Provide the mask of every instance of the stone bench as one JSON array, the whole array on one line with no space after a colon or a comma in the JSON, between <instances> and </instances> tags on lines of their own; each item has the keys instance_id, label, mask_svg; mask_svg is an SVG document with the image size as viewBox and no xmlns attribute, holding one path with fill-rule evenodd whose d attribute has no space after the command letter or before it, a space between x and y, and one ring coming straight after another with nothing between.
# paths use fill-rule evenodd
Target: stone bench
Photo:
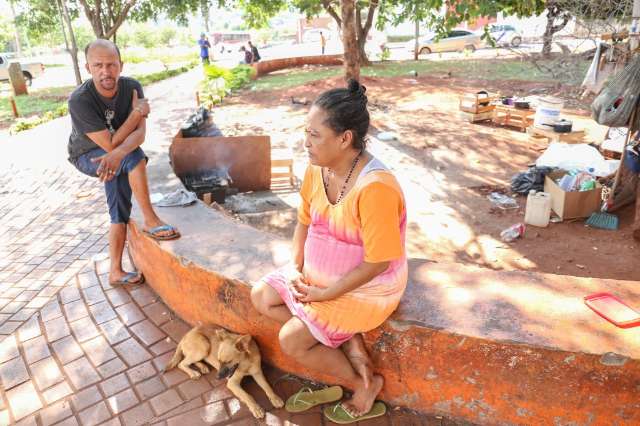
<instances>
[{"instance_id":1,"label":"stone bench","mask_svg":"<svg viewBox=\"0 0 640 426\"><path fill-rule=\"evenodd\" d=\"M366 334L365 339L377 372L384 376L385 384L380 398L392 404L482 424L536 424L581 425L640 424L640 331L636 329L619 329L603 320L584 305L583 296L600 291L609 291L640 307L636 282L580 278L518 271L504 272L453 264L440 264L422 260L411 260L409 285L399 308L381 327ZM161 209L162 217L180 229L182 236L179 240L158 243L143 235L135 218L129 224L130 249L136 264L145 275L149 284L178 315L191 324L217 323L236 332L253 334L259 344L265 361L283 370L325 383L334 383L335 379L323 373L322 368L308 369L284 355L278 345L278 325L255 311L250 302L250 285L268 272L288 261L290 243L238 222L199 202L191 207Z\"/></svg>"}]
</instances>

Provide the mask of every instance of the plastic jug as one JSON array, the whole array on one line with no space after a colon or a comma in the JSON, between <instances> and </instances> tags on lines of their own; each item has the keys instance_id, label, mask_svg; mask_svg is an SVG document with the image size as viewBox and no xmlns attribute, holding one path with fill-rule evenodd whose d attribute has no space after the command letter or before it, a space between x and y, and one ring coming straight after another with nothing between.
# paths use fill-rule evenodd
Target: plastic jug
<instances>
[{"instance_id":1,"label":"plastic jug","mask_svg":"<svg viewBox=\"0 0 640 426\"><path fill-rule=\"evenodd\" d=\"M531 190L528 195L525 213L525 223L533 226L542 227L547 227L549 223L551 210L551 197L549 193L543 192L536 192L535 190Z\"/></svg>"}]
</instances>

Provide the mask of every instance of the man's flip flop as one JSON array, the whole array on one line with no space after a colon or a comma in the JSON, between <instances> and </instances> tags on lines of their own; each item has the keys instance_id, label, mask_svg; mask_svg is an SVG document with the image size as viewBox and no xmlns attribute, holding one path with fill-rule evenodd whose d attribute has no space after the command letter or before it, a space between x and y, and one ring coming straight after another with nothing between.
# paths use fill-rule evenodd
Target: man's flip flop
<instances>
[{"instance_id":1,"label":"man's flip flop","mask_svg":"<svg viewBox=\"0 0 640 426\"><path fill-rule=\"evenodd\" d=\"M294 413L303 412L317 405L337 401L341 399L343 395L343 389L339 386L334 386L314 391L307 387L303 388L295 394L288 398L285 405L286 412Z\"/></svg>"},{"instance_id":2,"label":"man's flip flop","mask_svg":"<svg viewBox=\"0 0 640 426\"><path fill-rule=\"evenodd\" d=\"M115 286L120 285L124 285L143 284L145 281L144 276L140 274L132 272L129 272L123 277L119 280L112 282L110 282L110 285ZM138 280L134 279L138 278Z\"/></svg>"},{"instance_id":3,"label":"man's flip flop","mask_svg":"<svg viewBox=\"0 0 640 426\"><path fill-rule=\"evenodd\" d=\"M170 225L161 225L147 230L143 230L143 233L152 238L156 240L171 240L179 238L180 234L176 228ZM172 231L172 233L168 235L160 235L160 233L165 231Z\"/></svg>"},{"instance_id":4,"label":"man's flip flop","mask_svg":"<svg viewBox=\"0 0 640 426\"><path fill-rule=\"evenodd\" d=\"M326 407L323 411L326 418L335 423L340 424L349 424L364 420L382 416L386 414L386 405L382 402L376 401L369 412L360 416L353 416L346 411L341 403Z\"/></svg>"}]
</instances>

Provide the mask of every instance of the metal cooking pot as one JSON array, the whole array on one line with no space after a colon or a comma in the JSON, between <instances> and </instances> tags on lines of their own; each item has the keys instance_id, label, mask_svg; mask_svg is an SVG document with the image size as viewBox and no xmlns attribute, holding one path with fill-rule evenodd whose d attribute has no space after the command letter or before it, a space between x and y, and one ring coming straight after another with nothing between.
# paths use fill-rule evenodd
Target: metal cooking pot
<instances>
[{"instance_id":1,"label":"metal cooking pot","mask_svg":"<svg viewBox=\"0 0 640 426\"><path fill-rule=\"evenodd\" d=\"M570 133L572 130L572 122L568 120L564 119L563 119L556 121L553 125L553 130L557 133Z\"/></svg>"}]
</instances>

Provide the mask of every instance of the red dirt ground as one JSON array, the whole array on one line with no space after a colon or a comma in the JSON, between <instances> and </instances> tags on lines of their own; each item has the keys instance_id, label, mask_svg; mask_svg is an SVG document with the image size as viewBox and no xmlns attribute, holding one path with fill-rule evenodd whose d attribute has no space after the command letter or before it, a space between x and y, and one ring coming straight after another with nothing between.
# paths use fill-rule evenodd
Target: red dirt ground
<instances>
[{"instance_id":1,"label":"red dirt ground","mask_svg":"<svg viewBox=\"0 0 640 426\"><path fill-rule=\"evenodd\" d=\"M487 188L500 189L509 194L510 176L527 169L527 165L534 162L544 147L540 142L531 142L524 132L491 124L471 124L458 119L458 95L483 89L504 94L525 94L544 90L548 93L578 93L577 88L552 84L514 81L500 82L458 80L454 78L421 76L416 79L402 78L363 78L363 84L367 86L372 120L371 136L383 131L393 131L400 139L389 142L373 141L370 150L395 171L405 191L409 214L407 245L409 256L443 262L459 262L500 270L528 270L567 275L631 280L637 277L632 266L639 253L638 245L631 237L632 205L620 211L620 231L608 231L586 228L583 220L551 224L546 228L529 227L524 237L512 243L500 241L500 231L524 219L525 197L518 197L519 210L505 211L494 208L486 198ZM301 176L307 160L302 145L302 130L308 106L292 104L291 97L313 99L324 90L343 85L342 78L332 78L285 90L269 92L244 92L225 101L225 105L215 110L215 120L226 135L253 134L271 134L273 147L292 150L296 161L296 170ZM587 129L589 140L602 139L605 129L591 121L584 105L574 100L569 103L574 123ZM277 230L282 235L291 235L294 224L291 220Z\"/></svg>"}]
</instances>

